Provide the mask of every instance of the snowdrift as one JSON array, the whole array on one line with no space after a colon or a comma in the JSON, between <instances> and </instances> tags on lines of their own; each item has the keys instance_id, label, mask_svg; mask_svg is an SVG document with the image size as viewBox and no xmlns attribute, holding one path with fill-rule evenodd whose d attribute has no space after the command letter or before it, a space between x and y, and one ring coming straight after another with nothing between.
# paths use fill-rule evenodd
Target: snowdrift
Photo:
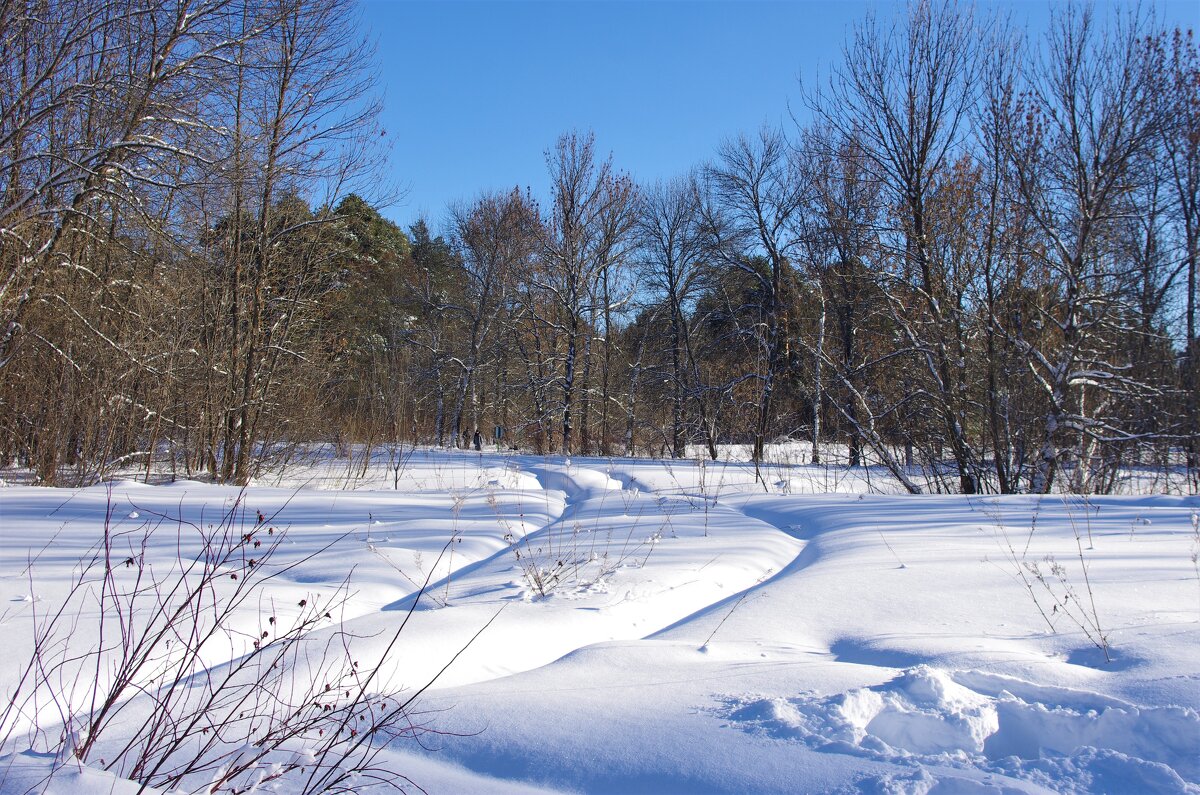
<instances>
[{"instance_id":1,"label":"snowdrift","mask_svg":"<svg viewBox=\"0 0 1200 795\"><path fill-rule=\"evenodd\" d=\"M838 478L834 494L799 466L756 481L752 467L738 463L576 459L424 452L403 473L372 471L353 491L322 489L346 483L310 477L245 490L188 482L152 487L126 480L75 491L10 486L2 491L0 594L7 651L0 665L0 686L12 692L33 649L34 628L70 600L73 579L108 527L147 542L129 553L130 563L164 572L203 553L193 533L239 505L252 516L243 544L279 527L278 572L230 621L231 636L204 660L210 675L254 656L267 613L269 635L304 613L294 605L339 597L337 614L304 630L312 642L350 639L354 666L375 672L371 692L410 694L422 733L372 738L373 764L384 776L359 781L362 792L387 782L431 792L537 792L1200 793L1200 535L1198 498L1170 496L1084 498L909 496L869 493L877 484L857 475ZM137 772L98 752L81 761L62 745L62 714L87 714L86 688L75 685L8 719L0 753L0 792L138 792ZM271 756L227 786L292 793L297 785ZM71 615L70 650L91 654L99 640L98 615L85 609ZM298 679L317 677L321 667L297 657L292 664ZM179 791L206 790L212 782L192 777Z\"/></svg>"}]
</instances>

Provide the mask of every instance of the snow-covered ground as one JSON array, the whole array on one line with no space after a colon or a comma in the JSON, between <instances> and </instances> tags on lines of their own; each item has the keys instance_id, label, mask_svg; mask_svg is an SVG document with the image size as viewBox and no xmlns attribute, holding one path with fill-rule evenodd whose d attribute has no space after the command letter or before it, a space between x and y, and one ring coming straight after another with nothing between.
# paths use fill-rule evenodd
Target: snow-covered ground
<instances>
[{"instance_id":1,"label":"snow-covered ground","mask_svg":"<svg viewBox=\"0 0 1200 795\"><path fill-rule=\"evenodd\" d=\"M1200 535L1197 497L981 497L901 495L882 471L774 464L758 480L746 463L550 458L485 453L416 451L398 474L379 457L363 471L333 460L245 490L186 481L152 487L125 480L77 490L16 486L0 489L0 686L8 696L32 650L33 622L66 600L73 573L108 526L131 540L156 527L144 555L164 572L197 554L191 534L238 504L287 533L272 564L292 562L234 622L256 635L265 599L278 606L335 599L349 577L333 627L314 627L313 634L341 631L354 638L354 661L379 672L380 689L425 690L414 706L429 734L393 742L375 763L433 793L551 792L1200 793ZM31 715L16 716L0 766L0 792L137 792L98 761L56 760L44 745L60 736L51 709L40 712L43 734L30 734ZM92 610L71 626L72 649L86 650L100 619ZM249 651L236 637L209 663L217 667ZM287 778L263 784L259 791L295 792Z\"/></svg>"}]
</instances>

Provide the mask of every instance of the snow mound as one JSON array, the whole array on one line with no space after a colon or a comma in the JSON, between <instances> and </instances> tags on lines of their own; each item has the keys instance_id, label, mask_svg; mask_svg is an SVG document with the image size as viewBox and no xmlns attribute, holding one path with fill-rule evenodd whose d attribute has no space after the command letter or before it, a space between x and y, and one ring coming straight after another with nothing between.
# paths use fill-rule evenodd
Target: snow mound
<instances>
[{"instance_id":1,"label":"snow mound","mask_svg":"<svg viewBox=\"0 0 1200 795\"><path fill-rule=\"evenodd\" d=\"M903 781L878 782L875 791L901 790L914 792L957 791L958 787L937 786L926 770L931 767L970 770L1066 792L1200 793L1200 714L1182 707L1140 707L1098 694L1035 685L1016 679L977 672L951 672L922 665L908 670L880 685L824 697L730 699L721 713L732 727L783 740L796 740L818 750L926 767L919 777Z\"/></svg>"},{"instance_id":2,"label":"snow mound","mask_svg":"<svg viewBox=\"0 0 1200 795\"><path fill-rule=\"evenodd\" d=\"M140 793L151 795L159 790L141 787L135 782L119 778L111 773L86 766L73 759L62 760L54 755L26 751L0 757L0 792L4 795L136 795Z\"/></svg>"}]
</instances>

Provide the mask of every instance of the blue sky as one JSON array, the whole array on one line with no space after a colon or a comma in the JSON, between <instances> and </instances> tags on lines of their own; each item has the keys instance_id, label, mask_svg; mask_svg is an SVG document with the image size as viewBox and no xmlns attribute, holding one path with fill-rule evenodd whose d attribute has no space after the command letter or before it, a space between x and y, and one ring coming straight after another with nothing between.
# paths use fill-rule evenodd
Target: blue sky
<instances>
[{"instance_id":1,"label":"blue sky","mask_svg":"<svg viewBox=\"0 0 1200 795\"><path fill-rule=\"evenodd\" d=\"M594 129L599 151L613 154L615 165L639 180L673 177L710 156L723 137L789 119L789 107L803 117L799 79L814 80L837 59L848 29L872 7L883 17L897 7L881 2L580 2L411 2L407 0L364 0L363 25L378 41L380 75L386 103L384 123L393 146L387 168L390 178L408 190L405 198L384 213L405 226L423 214L438 228L451 201L472 199L481 190L529 186L541 197L546 183L544 153L562 131ZM1048 3L1033 1L980 5L1011 10L1015 21L1039 30L1048 16ZM1164 18L1173 24L1200 26L1198 2L1156 2Z\"/></svg>"}]
</instances>

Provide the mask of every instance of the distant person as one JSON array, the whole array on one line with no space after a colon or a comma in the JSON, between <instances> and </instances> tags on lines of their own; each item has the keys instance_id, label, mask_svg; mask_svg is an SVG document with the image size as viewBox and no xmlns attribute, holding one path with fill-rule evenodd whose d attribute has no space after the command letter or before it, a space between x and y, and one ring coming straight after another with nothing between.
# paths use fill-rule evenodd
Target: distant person
<instances>
[{"instance_id":1,"label":"distant person","mask_svg":"<svg viewBox=\"0 0 1200 795\"><path fill-rule=\"evenodd\" d=\"M482 438L480 433L478 429L476 429L473 436L473 446L476 451L482 451Z\"/></svg>"}]
</instances>

